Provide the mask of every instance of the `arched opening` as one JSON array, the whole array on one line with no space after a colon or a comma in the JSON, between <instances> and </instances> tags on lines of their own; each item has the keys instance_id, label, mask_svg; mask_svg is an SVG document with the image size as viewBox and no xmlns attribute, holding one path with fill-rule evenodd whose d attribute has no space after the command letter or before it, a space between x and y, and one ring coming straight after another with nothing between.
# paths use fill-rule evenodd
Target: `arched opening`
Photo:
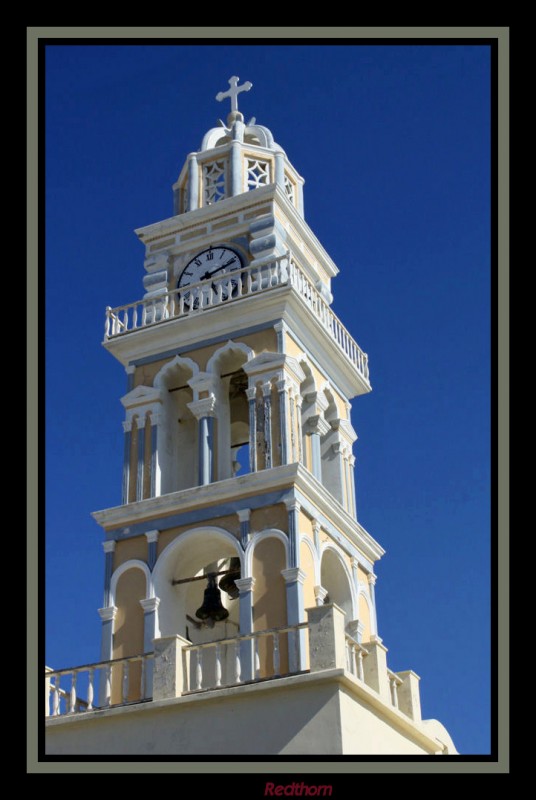
<instances>
[{"instance_id":1,"label":"arched opening","mask_svg":"<svg viewBox=\"0 0 536 800\"><path fill-rule=\"evenodd\" d=\"M216 406L217 412L215 437L216 443L215 466L215 480L223 480L249 471L249 406L246 391L248 387L248 378L242 367L254 353L243 345L231 343L212 356L206 368L218 377L214 382L214 392L216 396Z\"/></svg>"},{"instance_id":2,"label":"arched opening","mask_svg":"<svg viewBox=\"0 0 536 800\"><path fill-rule=\"evenodd\" d=\"M160 635L180 635L196 646L238 636L239 629L239 598L233 599L224 589L219 589L220 602L230 615L224 620L216 621L211 619L201 620L196 613L203 605L208 582L207 575L229 569L232 559L240 558L240 549L235 538L224 530L216 528L203 528L182 534L169 545L160 556L153 571L156 596L160 599L158 611ZM216 648L212 646L202 649L202 658L203 687L215 686ZM221 649L222 682L232 682L228 677L232 675L234 647L223 645ZM190 651L190 688L196 687L197 651ZM217 576L215 580L218 588L223 576ZM198 577L199 580L184 580Z\"/></svg>"},{"instance_id":3,"label":"arched opening","mask_svg":"<svg viewBox=\"0 0 536 800\"><path fill-rule=\"evenodd\" d=\"M322 555L321 564L321 584L327 591L327 595L324 601L326 603L332 602L339 606L345 613L345 625L354 618L351 586L349 578L340 556L332 548L327 548Z\"/></svg>"},{"instance_id":4,"label":"arched opening","mask_svg":"<svg viewBox=\"0 0 536 800\"><path fill-rule=\"evenodd\" d=\"M193 401L193 391L187 383L193 375L193 369L190 365L176 361L161 375L158 382L162 390L163 404L163 418L158 428L158 453L161 476L161 490L162 494L189 488L196 485L198 471L197 422L187 405Z\"/></svg>"}]
</instances>

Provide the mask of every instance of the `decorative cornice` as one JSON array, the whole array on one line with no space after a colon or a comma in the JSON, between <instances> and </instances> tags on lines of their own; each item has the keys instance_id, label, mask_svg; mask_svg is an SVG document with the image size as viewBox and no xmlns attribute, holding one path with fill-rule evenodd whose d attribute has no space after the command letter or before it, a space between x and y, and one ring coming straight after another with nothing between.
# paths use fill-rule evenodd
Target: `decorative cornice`
<instances>
[{"instance_id":1,"label":"decorative cornice","mask_svg":"<svg viewBox=\"0 0 536 800\"><path fill-rule=\"evenodd\" d=\"M281 570L281 574L287 584L298 582L303 585L307 576L305 572L298 567Z\"/></svg>"},{"instance_id":2,"label":"decorative cornice","mask_svg":"<svg viewBox=\"0 0 536 800\"><path fill-rule=\"evenodd\" d=\"M316 434L323 436L327 434L331 429L330 425L324 418L317 414L318 415L312 415L308 417L304 424L304 432L309 435Z\"/></svg>"},{"instance_id":3,"label":"decorative cornice","mask_svg":"<svg viewBox=\"0 0 536 800\"><path fill-rule=\"evenodd\" d=\"M156 597L149 597L151 598L141 599L139 602L143 609L144 613L150 613L156 611L160 603L160 598Z\"/></svg>"},{"instance_id":4,"label":"decorative cornice","mask_svg":"<svg viewBox=\"0 0 536 800\"><path fill-rule=\"evenodd\" d=\"M99 616L103 622L107 621L114 620L118 609L114 606L107 607L98 609Z\"/></svg>"},{"instance_id":5,"label":"decorative cornice","mask_svg":"<svg viewBox=\"0 0 536 800\"><path fill-rule=\"evenodd\" d=\"M238 588L241 594L244 593L249 592L253 590L256 582L254 577L245 577L243 578L235 579L235 584Z\"/></svg>"},{"instance_id":6,"label":"decorative cornice","mask_svg":"<svg viewBox=\"0 0 536 800\"><path fill-rule=\"evenodd\" d=\"M159 530L152 530L146 532L145 535L148 543L158 542L159 533Z\"/></svg>"},{"instance_id":7,"label":"decorative cornice","mask_svg":"<svg viewBox=\"0 0 536 800\"><path fill-rule=\"evenodd\" d=\"M162 398L160 390L153 387L143 385L139 385L133 389L121 398L121 402L125 409L130 409L141 405L145 405L153 403L162 403Z\"/></svg>"},{"instance_id":8,"label":"decorative cornice","mask_svg":"<svg viewBox=\"0 0 536 800\"><path fill-rule=\"evenodd\" d=\"M316 600L317 605L322 605L324 602L324 600L328 593L327 589L320 585L316 585L314 588L315 602Z\"/></svg>"},{"instance_id":9,"label":"decorative cornice","mask_svg":"<svg viewBox=\"0 0 536 800\"><path fill-rule=\"evenodd\" d=\"M216 397L213 395L209 396L209 397L194 401L187 404L188 407L194 416L199 420L205 417L212 417L216 415Z\"/></svg>"}]
</instances>

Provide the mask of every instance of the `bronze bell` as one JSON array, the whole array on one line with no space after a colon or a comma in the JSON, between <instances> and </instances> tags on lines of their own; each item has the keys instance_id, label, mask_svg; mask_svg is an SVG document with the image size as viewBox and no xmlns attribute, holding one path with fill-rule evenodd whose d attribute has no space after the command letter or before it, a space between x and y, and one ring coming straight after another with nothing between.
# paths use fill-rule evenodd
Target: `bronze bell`
<instances>
[{"instance_id":1,"label":"bronze bell","mask_svg":"<svg viewBox=\"0 0 536 800\"><path fill-rule=\"evenodd\" d=\"M230 571L222 577L219 583L220 589L226 592L231 599L237 599L239 596L239 590L235 583L236 579L240 578L240 558L236 557L230 558Z\"/></svg>"},{"instance_id":2,"label":"bronze bell","mask_svg":"<svg viewBox=\"0 0 536 800\"><path fill-rule=\"evenodd\" d=\"M216 578L212 572L207 575L208 584L204 592L204 598L202 606L196 611L196 615L199 619L204 620L210 619L214 621L220 621L224 620L229 616L229 612L222 604L220 591L216 584Z\"/></svg>"}]
</instances>

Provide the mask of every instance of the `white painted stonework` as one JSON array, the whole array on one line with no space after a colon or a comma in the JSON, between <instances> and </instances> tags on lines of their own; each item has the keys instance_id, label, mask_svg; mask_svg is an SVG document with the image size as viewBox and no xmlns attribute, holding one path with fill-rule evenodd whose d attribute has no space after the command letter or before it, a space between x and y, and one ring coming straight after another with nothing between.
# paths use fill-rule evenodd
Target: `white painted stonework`
<instances>
[{"instance_id":1,"label":"white painted stonework","mask_svg":"<svg viewBox=\"0 0 536 800\"><path fill-rule=\"evenodd\" d=\"M304 219L303 180L269 130L238 111L239 94L252 88L234 75L217 99L231 101L231 114L203 136L199 151L190 153L174 186L174 215L135 231L145 251L142 299L106 310L103 346L127 369L129 391L120 399L125 411L121 505L94 512L93 517L104 531L105 583L100 662L62 670L47 669L45 676L46 752L52 755L226 756L261 755L455 755L453 740L438 721L421 719L419 676L410 669L396 673L388 668L388 651L378 634L374 567L385 551L357 520L354 473L356 433L350 421L350 400L371 391L368 357L332 309L332 280L339 270ZM226 620L198 618L208 575L225 573L231 563L237 592L222 584L221 603L228 613Z\"/></svg>"}]
</instances>

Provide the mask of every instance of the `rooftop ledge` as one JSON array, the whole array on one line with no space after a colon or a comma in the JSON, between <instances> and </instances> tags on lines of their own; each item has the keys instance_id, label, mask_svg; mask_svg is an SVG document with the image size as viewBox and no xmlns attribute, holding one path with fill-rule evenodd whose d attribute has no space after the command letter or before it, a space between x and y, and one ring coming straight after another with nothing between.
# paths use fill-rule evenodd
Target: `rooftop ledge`
<instances>
[{"instance_id":1,"label":"rooftop ledge","mask_svg":"<svg viewBox=\"0 0 536 800\"><path fill-rule=\"evenodd\" d=\"M341 387L349 398L370 391L368 358L303 271L289 253L275 258L271 257L216 279L209 279L116 308L107 307L103 345L125 365L138 358L156 355L176 346L179 330L183 345L198 341L210 331L212 336L225 335L237 328L236 314L222 314L223 307L241 303L240 328L282 319L291 325L311 349L314 355L333 364ZM262 303L257 302L256 297L262 294Z\"/></svg>"},{"instance_id":2,"label":"rooftop ledge","mask_svg":"<svg viewBox=\"0 0 536 800\"><path fill-rule=\"evenodd\" d=\"M184 524L179 518L192 512L213 508L218 515L224 516L242 507L253 507L252 501L256 500L255 507L262 507L262 496L269 494L271 503L294 499L298 501L307 515L308 507L314 510L315 518L336 537L340 545L352 556L368 559L371 565L386 553L378 542L352 517L323 485L302 464L294 463L264 470L131 503L93 512L92 516L105 530L108 539L120 540L139 535L152 528L157 527L162 530ZM205 519L210 519L210 512Z\"/></svg>"}]
</instances>

